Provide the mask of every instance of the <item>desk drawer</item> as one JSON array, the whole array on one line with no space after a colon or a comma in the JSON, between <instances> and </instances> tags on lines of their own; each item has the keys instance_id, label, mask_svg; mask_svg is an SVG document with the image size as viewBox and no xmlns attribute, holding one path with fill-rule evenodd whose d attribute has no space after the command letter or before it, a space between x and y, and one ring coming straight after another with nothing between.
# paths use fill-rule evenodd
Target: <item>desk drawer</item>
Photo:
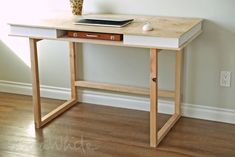
<instances>
[{"instance_id":1,"label":"desk drawer","mask_svg":"<svg viewBox=\"0 0 235 157\"><path fill-rule=\"evenodd\" d=\"M10 35L26 37L41 38L51 38L55 39L59 37L64 36L66 33L66 31L60 30L58 30L54 28L48 28L29 26L25 26L11 25L10 30Z\"/></svg>"},{"instance_id":2,"label":"desk drawer","mask_svg":"<svg viewBox=\"0 0 235 157\"><path fill-rule=\"evenodd\" d=\"M102 40L118 41L122 41L123 39L123 35L121 34L115 34L103 33L89 32L73 31L68 31L67 33L68 37L79 38L91 39Z\"/></svg>"}]
</instances>

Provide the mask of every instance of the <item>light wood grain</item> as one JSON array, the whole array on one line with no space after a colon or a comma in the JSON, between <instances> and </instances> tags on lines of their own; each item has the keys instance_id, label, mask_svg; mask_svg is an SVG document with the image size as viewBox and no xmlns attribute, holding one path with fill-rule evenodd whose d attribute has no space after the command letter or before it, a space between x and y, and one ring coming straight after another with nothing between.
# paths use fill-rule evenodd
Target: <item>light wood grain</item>
<instances>
[{"instance_id":1,"label":"light wood grain","mask_svg":"<svg viewBox=\"0 0 235 157\"><path fill-rule=\"evenodd\" d=\"M157 119L158 107L158 50L156 49L150 49L150 146L152 147L156 147L157 145L157 141L158 137L157 133L158 123Z\"/></svg>"},{"instance_id":2,"label":"light wood grain","mask_svg":"<svg viewBox=\"0 0 235 157\"><path fill-rule=\"evenodd\" d=\"M179 120L180 116L181 115L175 114L170 117L170 118L158 132L158 137L157 144L159 144L164 138L175 124L178 120Z\"/></svg>"},{"instance_id":3,"label":"light wood grain","mask_svg":"<svg viewBox=\"0 0 235 157\"><path fill-rule=\"evenodd\" d=\"M68 101L64 103L43 117L42 116L41 123L41 127L50 122L57 117L66 111L77 103L78 99L77 87L75 85L77 69L76 62L76 43L72 42L69 43L70 51L69 59L70 61L70 71L71 89L71 100Z\"/></svg>"},{"instance_id":4,"label":"light wood grain","mask_svg":"<svg viewBox=\"0 0 235 157\"><path fill-rule=\"evenodd\" d=\"M76 78L77 76L77 71L78 73L77 68L78 70L76 62L77 60L76 53L77 55L76 50L76 43L72 42L70 42L70 78L71 82L70 80L71 90L71 98L72 100L76 100L77 102L78 98L77 87L75 85Z\"/></svg>"},{"instance_id":5,"label":"light wood grain","mask_svg":"<svg viewBox=\"0 0 235 157\"><path fill-rule=\"evenodd\" d=\"M41 126L39 127L41 127L50 122L57 117L73 106L77 103L77 100L73 99L73 100L68 101L63 104L59 106L55 109L51 111L46 115L42 117Z\"/></svg>"},{"instance_id":6,"label":"light wood grain","mask_svg":"<svg viewBox=\"0 0 235 157\"><path fill-rule=\"evenodd\" d=\"M123 47L127 47L144 48L156 48L160 50L171 50L171 52L178 51L186 47L188 44L202 33L202 31L201 31L194 36L187 42L178 48L169 47L165 47L159 46L158 47L154 46L148 46L138 45L124 44L123 42L117 41L109 41L101 40L87 39L83 39L71 38L64 36L56 39L54 38L50 38L48 37L42 38L48 40L65 41L70 42L83 43L87 43L101 45L118 46ZM41 37L33 36L32 37L33 39L37 39L41 40ZM11 36L16 36L14 35L8 35ZM24 36L19 36L22 37L26 37Z\"/></svg>"},{"instance_id":7,"label":"light wood grain","mask_svg":"<svg viewBox=\"0 0 235 157\"><path fill-rule=\"evenodd\" d=\"M202 23L203 20L198 18L192 18L172 17L150 16L123 15L113 14L93 14L91 15L85 15L90 17L95 16L95 17L114 18L133 18L134 20L133 22L125 27L120 28L106 27L89 26L79 25L74 25L74 17L61 18L55 17L49 20L50 19L35 20L31 21L31 20L19 22L10 22L9 25L13 27L16 26L20 26L25 27L30 29L30 27L35 28L41 28L50 30L51 29L56 29L58 32L73 31L94 32L99 33L111 33L127 35L135 35L140 36L155 37L167 39L172 38L179 39L182 37L198 25ZM179 50L181 46L180 47L165 47L160 45L156 46L136 45L126 44L123 46L138 47L151 48ZM146 32L141 30L143 26L147 21L153 26L154 30ZM182 45L184 47L189 43L188 41L196 37L200 34L201 30L196 33L190 38ZM103 42L104 44L113 45L117 45L122 46L124 42ZM63 40L70 41L70 39L59 35L58 40ZM98 44L101 43L97 41L83 40L79 40L82 42L87 42L91 43L93 42ZM85 17L77 16L77 19L83 18ZM39 38L36 36L29 36L32 38ZM71 40L75 43L74 39ZM75 42L79 42L78 40Z\"/></svg>"},{"instance_id":8,"label":"light wood grain","mask_svg":"<svg viewBox=\"0 0 235 157\"><path fill-rule=\"evenodd\" d=\"M158 93L158 97L169 98L175 98L175 92L168 90L160 90L159 88Z\"/></svg>"},{"instance_id":9,"label":"light wood grain","mask_svg":"<svg viewBox=\"0 0 235 157\"><path fill-rule=\"evenodd\" d=\"M71 100L64 103L60 106L57 108L53 110L45 116L43 118L41 115L40 87L39 74L38 65L38 61L37 42L41 40L39 39L31 39L30 37L29 42L30 46L31 62L32 75L33 93L33 98L34 114L35 128L39 128L43 126L67 110L71 107L76 104L78 98L77 97L77 87L75 86L76 74L76 56L75 43L70 43L70 63L71 91L71 95L72 99Z\"/></svg>"},{"instance_id":10,"label":"light wood grain","mask_svg":"<svg viewBox=\"0 0 235 157\"><path fill-rule=\"evenodd\" d=\"M30 50L31 60L31 69L32 79L33 97L33 101L34 117L35 125L38 129L41 125L41 109L40 92L40 83L39 79L38 62L38 57L37 46L37 42L38 40L33 39L29 39Z\"/></svg>"},{"instance_id":11,"label":"light wood grain","mask_svg":"<svg viewBox=\"0 0 235 157\"><path fill-rule=\"evenodd\" d=\"M155 37L174 38L179 38L189 31L194 27L202 22L202 19L196 18L192 18L172 17L166 17L156 16L146 21L150 23L153 28L153 30L151 31L142 31L142 28L145 23L141 23L138 25L133 26L126 30L128 31L123 33L129 35L148 36Z\"/></svg>"},{"instance_id":12,"label":"light wood grain","mask_svg":"<svg viewBox=\"0 0 235 157\"><path fill-rule=\"evenodd\" d=\"M150 96L150 92L149 88L134 87L121 85L116 85L107 83L103 83L87 81L76 81L75 85L82 88L86 88L95 89L111 91L118 92L134 94ZM169 98L173 98L175 97L175 93L174 91L164 90L159 90L158 92L158 96L161 97Z\"/></svg>"},{"instance_id":13,"label":"light wood grain","mask_svg":"<svg viewBox=\"0 0 235 157\"><path fill-rule=\"evenodd\" d=\"M182 62L183 50L179 51L177 51L176 54L176 58L175 73L175 113L180 115L181 113L181 84L182 68Z\"/></svg>"},{"instance_id":14,"label":"light wood grain","mask_svg":"<svg viewBox=\"0 0 235 157\"><path fill-rule=\"evenodd\" d=\"M130 86L116 85L106 83L102 83L86 81L78 81L77 80L76 85L79 87L95 89L105 90L119 92L128 93L144 95L149 95L149 90L145 88L131 87Z\"/></svg>"}]
</instances>

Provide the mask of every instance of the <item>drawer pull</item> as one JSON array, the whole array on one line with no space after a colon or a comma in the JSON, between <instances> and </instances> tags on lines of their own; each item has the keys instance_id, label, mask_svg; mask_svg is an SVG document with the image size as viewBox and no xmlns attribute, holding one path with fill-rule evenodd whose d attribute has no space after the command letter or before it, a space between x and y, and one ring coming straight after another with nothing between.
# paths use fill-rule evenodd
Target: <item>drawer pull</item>
<instances>
[{"instance_id":1,"label":"drawer pull","mask_svg":"<svg viewBox=\"0 0 235 157\"><path fill-rule=\"evenodd\" d=\"M98 35L90 34L86 34L86 37L94 38L98 38Z\"/></svg>"}]
</instances>

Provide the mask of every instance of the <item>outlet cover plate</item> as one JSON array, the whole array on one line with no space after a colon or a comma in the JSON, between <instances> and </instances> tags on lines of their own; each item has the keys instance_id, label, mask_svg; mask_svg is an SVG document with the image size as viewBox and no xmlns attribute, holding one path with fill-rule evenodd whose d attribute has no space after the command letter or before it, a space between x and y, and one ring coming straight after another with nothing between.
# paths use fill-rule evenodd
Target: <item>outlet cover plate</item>
<instances>
[{"instance_id":1,"label":"outlet cover plate","mask_svg":"<svg viewBox=\"0 0 235 157\"><path fill-rule=\"evenodd\" d=\"M231 87L231 72L229 71L221 71L220 76L220 86L225 87Z\"/></svg>"}]
</instances>

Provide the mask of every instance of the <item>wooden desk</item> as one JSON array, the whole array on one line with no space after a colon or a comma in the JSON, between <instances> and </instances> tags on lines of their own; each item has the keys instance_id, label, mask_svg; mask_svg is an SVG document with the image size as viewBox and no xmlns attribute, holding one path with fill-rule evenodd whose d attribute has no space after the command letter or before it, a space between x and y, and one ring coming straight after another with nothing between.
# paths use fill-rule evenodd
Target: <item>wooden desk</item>
<instances>
[{"instance_id":1,"label":"wooden desk","mask_svg":"<svg viewBox=\"0 0 235 157\"><path fill-rule=\"evenodd\" d=\"M29 39L31 55L31 64L33 84L33 95L34 115L35 125L38 129L43 126L77 103L78 99L77 87L84 88L88 88L119 92L137 94L150 96L150 146L155 147L160 143L181 116L181 86L182 64L182 59L183 49L195 38L202 32L202 19L190 18L165 17L147 16L115 15L99 15L86 15L89 16L122 17L135 18L134 22L127 26L122 28L121 28L86 26L76 25L73 24L73 19L58 19L26 21L14 22L10 23L11 35L18 36L28 37ZM130 87L118 85L114 85L103 83L90 82L83 80L77 80L76 51L76 43L91 43L96 44L148 48L150 51L150 84L148 89L134 87ZM71 89L71 99L43 117L41 115L40 88L38 68L38 61L37 42L43 39L47 39L67 41L70 43L70 67ZM176 53L175 91L168 91L158 90L158 55L160 50L171 50ZM158 114L158 96L161 97L173 98L175 102L175 110L173 115L158 132L157 112ZM66 36L66 32L70 30L75 31L80 31L106 33L115 33L123 35L123 41L110 41L87 39L71 38ZM142 27L146 21L151 23L154 27L154 31L144 32L142 31Z\"/></svg>"}]
</instances>

